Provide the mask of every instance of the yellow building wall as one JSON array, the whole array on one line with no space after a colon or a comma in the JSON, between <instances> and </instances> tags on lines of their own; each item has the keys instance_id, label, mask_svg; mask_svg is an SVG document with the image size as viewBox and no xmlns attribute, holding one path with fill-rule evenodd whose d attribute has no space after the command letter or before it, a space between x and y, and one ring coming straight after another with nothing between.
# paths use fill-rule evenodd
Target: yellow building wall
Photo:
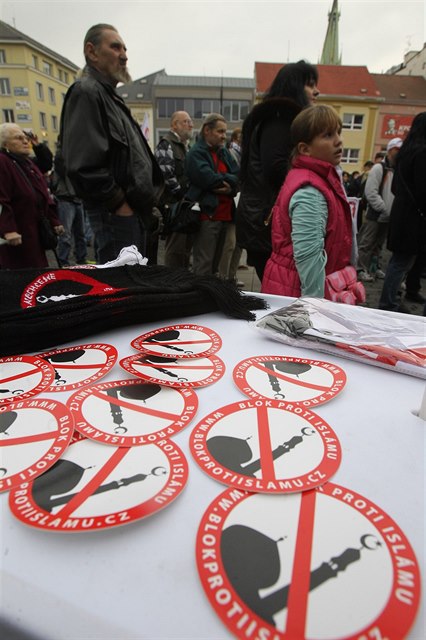
<instances>
[{"instance_id":1,"label":"yellow building wall","mask_svg":"<svg viewBox=\"0 0 426 640\"><path fill-rule=\"evenodd\" d=\"M40 142L44 140L54 152L59 131L60 115L64 97L69 86L74 81L77 68L73 66L64 64L61 60L50 55L25 43L16 43L10 44L4 41L0 45L0 49L5 52L6 63L0 65L0 78L8 78L10 85L10 95L0 95L0 122L7 121L3 110L12 109L15 123L25 129L32 129L38 137ZM37 96L37 82L42 89L42 97ZM47 71L46 63L50 65L51 76ZM34 65L35 61L34 56L37 60L37 69Z\"/></svg>"},{"instance_id":2,"label":"yellow building wall","mask_svg":"<svg viewBox=\"0 0 426 640\"><path fill-rule=\"evenodd\" d=\"M325 99L320 102L331 106L336 110L342 120L345 114L359 115L363 116L362 129L354 129L342 128L343 148L348 149L359 150L358 162L342 162L341 165L342 170L351 173L355 171L361 171L365 162L374 158L375 135L379 110L379 105L371 102L361 102L354 100L329 100Z\"/></svg>"}]
</instances>

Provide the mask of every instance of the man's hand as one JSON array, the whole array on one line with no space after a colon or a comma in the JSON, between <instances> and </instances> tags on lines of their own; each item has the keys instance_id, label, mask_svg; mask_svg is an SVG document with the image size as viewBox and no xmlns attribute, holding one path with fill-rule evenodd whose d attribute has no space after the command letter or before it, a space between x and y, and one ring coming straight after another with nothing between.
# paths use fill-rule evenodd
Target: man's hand
<instances>
[{"instance_id":1,"label":"man's hand","mask_svg":"<svg viewBox=\"0 0 426 640\"><path fill-rule=\"evenodd\" d=\"M61 235L64 233L64 229L63 225L59 225L54 227L54 232L55 230L56 235L60 236Z\"/></svg>"},{"instance_id":2,"label":"man's hand","mask_svg":"<svg viewBox=\"0 0 426 640\"><path fill-rule=\"evenodd\" d=\"M215 194L229 194L232 192L232 188L231 187L226 181L223 181L222 186L223 187L219 187L213 190Z\"/></svg>"},{"instance_id":3,"label":"man's hand","mask_svg":"<svg viewBox=\"0 0 426 640\"><path fill-rule=\"evenodd\" d=\"M119 208L115 210L114 214L120 216L124 217L128 217L134 215L133 211L130 207L127 202L124 202Z\"/></svg>"}]
</instances>

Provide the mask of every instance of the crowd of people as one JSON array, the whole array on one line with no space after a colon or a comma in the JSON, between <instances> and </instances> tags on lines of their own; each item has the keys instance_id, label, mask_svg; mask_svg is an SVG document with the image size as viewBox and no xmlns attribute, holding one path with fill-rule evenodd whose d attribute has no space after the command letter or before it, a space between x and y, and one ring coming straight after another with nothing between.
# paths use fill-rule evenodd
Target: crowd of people
<instances>
[{"instance_id":1,"label":"crowd of people","mask_svg":"<svg viewBox=\"0 0 426 640\"><path fill-rule=\"evenodd\" d=\"M321 297L349 304L366 303L365 285L379 279L383 280L380 309L409 312L402 298L425 304L420 285L426 266L426 111L415 116L407 137L390 139L387 149L364 163L362 172L349 173L339 169L343 150L342 123L335 109L317 103L320 81L316 67L304 61L283 65L260 103L254 106L242 124L228 139L228 124L220 112L207 115L196 137L190 113L178 111L171 116L170 129L152 151L115 86L130 81L125 43L113 25L101 24L89 28L84 41L85 66L66 94L62 110L60 133L54 159L47 147L14 123L0 125L0 269L43 268L48 265L40 229L46 218L58 240L57 257L59 267L68 267L72 249L78 265L87 261L88 233L93 237L96 261L101 264L114 260L124 246L135 245L151 264L157 263L159 237L164 239L164 265L177 269L191 269L197 276L212 275L238 283L237 272L244 249L248 264L256 270L263 294ZM166 231L162 222L186 202L197 215L196 231ZM386 247L392 253L388 266L382 261Z\"/></svg>"}]
</instances>

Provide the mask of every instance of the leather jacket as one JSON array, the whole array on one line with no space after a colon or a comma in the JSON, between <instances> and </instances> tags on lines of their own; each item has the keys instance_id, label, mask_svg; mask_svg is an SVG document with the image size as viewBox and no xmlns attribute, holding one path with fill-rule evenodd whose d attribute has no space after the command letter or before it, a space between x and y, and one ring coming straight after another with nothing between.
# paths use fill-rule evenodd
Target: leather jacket
<instances>
[{"instance_id":1,"label":"leather jacket","mask_svg":"<svg viewBox=\"0 0 426 640\"><path fill-rule=\"evenodd\" d=\"M77 194L83 201L87 209L103 207L113 212L126 201L136 214L150 218L153 207L158 201L163 189L164 183L161 171L139 127L122 99L104 77L91 67L86 67L83 77L75 82L68 90L62 111L60 141L65 170Z\"/></svg>"}]
</instances>

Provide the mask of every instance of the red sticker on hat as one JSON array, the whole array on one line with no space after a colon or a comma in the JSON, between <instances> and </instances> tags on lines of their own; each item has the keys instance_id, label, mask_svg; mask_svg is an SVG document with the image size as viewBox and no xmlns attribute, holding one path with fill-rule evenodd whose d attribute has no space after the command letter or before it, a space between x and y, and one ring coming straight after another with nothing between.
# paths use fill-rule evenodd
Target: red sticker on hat
<instances>
[{"instance_id":1,"label":"red sticker on hat","mask_svg":"<svg viewBox=\"0 0 426 640\"><path fill-rule=\"evenodd\" d=\"M108 344L97 343L95 344L87 344L54 350L40 354L39 357L47 361L54 367L55 375L55 379L53 385L49 387L48 392L71 391L93 383L107 374L115 364L118 355L115 347Z\"/></svg>"},{"instance_id":2,"label":"red sticker on hat","mask_svg":"<svg viewBox=\"0 0 426 640\"><path fill-rule=\"evenodd\" d=\"M177 359L149 354L138 354L122 359L119 364L126 371L142 379L163 385L178 388L182 388L191 387L195 388L207 386L216 382L224 375L225 370L225 366L222 360L216 356L212 356L191 360L179 358Z\"/></svg>"},{"instance_id":3,"label":"red sticker on hat","mask_svg":"<svg viewBox=\"0 0 426 640\"><path fill-rule=\"evenodd\" d=\"M14 515L25 524L41 529L64 532L98 530L130 523L152 514L165 507L181 493L187 481L188 467L184 455L174 442L160 439L156 444L130 448L124 447L114 448L101 446L89 440L84 440L71 445L64 456L47 472L33 482L24 484L10 494L9 505Z\"/></svg>"},{"instance_id":4,"label":"red sticker on hat","mask_svg":"<svg viewBox=\"0 0 426 640\"><path fill-rule=\"evenodd\" d=\"M76 272L69 269L60 269L45 272L38 277L26 286L21 296L20 303L22 308L36 307L34 306L59 302L71 298L87 295L108 295L121 291L121 288L116 288L108 284L99 281L83 273Z\"/></svg>"},{"instance_id":5,"label":"red sticker on hat","mask_svg":"<svg viewBox=\"0 0 426 640\"><path fill-rule=\"evenodd\" d=\"M4 491L17 486L41 474L54 464L67 448L73 435L73 419L67 407L63 404L51 399L43 398L35 398L10 404L6 406L0 406L0 491Z\"/></svg>"},{"instance_id":6,"label":"red sticker on hat","mask_svg":"<svg viewBox=\"0 0 426 640\"><path fill-rule=\"evenodd\" d=\"M341 448L337 436L328 424L313 412L298 406L291 407L285 403L274 400L257 399L234 403L216 410L201 420L192 431L190 439L191 452L198 465L212 478L225 484L255 492L276 493L285 493L305 491L325 483L338 469L341 459Z\"/></svg>"},{"instance_id":7,"label":"red sticker on hat","mask_svg":"<svg viewBox=\"0 0 426 640\"><path fill-rule=\"evenodd\" d=\"M342 391L346 383L346 374L340 367L328 362L283 356L270 356L264 355L243 360L234 367L233 378L237 386L246 396L254 398L260 397L281 400L306 407L312 407L329 401Z\"/></svg>"},{"instance_id":8,"label":"red sticker on hat","mask_svg":"<svg viewBox=\"0 0 426 640\"><path fill-rule=\"evenodd\" d=\"M153 383L148 383L133 379L101 383L81 390L72 395L67 403L74 417L75 429L88 438L105 444L128 447L149 444L173 435L185 428L193 418L198 408L198 398L191 389L172 389Z\"/></svg>"},{"instance_id":9,"label":"red sticker on hat","mask_svg":"<svg viewBox=\"0 0 426 640\"><path fill-rule=\"evenodd\" d=\"M219 335L210 329L199 325L187 324L164 327L155 330L142 335L133 340L131 344L134 348L144 351L148 353L169 358L197 358L215 353L222 347L222 341Z\"/></svg>"},{"instance_id":10,"label":"red sticker on hat","mask_svg":"<svg viewBox=\"0 0 426 640\"><path fill-rule=\"evenodd\" d=\"M403 640L415 619L420 597L420 574L417 560L407 538L395 522L378 506L355 492L327 482L317 490L284 496L269 496L228 489L215 499L205 513L198 530L196 552L198 569L203 587L211 604L222 621L238 639L265 638L276 640L310 639L369 640Z\"/></svg>"},{"instance_id":11,"label":"red sticker on hat","mask_svg":"<svg viewBox=\"0 0 426 640\"><path fill-rule=\"evenodd\" d=\"M53 383L55 374L52 365L37 356L11 356L9 357L0 358L0 405L28 398L43 392Z\"/></svg>"}]
</instances>

